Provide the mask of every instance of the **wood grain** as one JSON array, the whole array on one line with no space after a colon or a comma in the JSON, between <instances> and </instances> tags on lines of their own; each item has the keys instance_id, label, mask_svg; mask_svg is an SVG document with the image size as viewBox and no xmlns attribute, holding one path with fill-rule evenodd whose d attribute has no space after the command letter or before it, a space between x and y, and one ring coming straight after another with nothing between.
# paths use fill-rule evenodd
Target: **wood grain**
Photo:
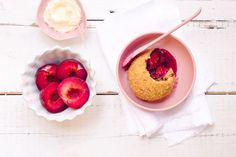
<instances>
[{"instance_id":1,"label":"wood grain","mask_svg":"<svg viewBox=\"0 0 236 157\"><path fill-rule=\"evenodd\" d=\"M107 66L98 41L96 33L96 27L106 19L115 14L136 6L141 4L149 0L102 0L98 1L90 0L81 0L85 8L88 19L88 32L84 38L70 40L63 42L55 41L49 38L40 31L35 20L37 8L41 0L0 0L0 60L0 108L0 157L7 157L25 156L48 157L54 156L61 157L74 157L81 156L85 157L102 156L143 156L154 157L158 156L173 157L171 156L192 157L200 157L209 156L220 157L225 156L230 157L234 157L236 153L236 127L235 123L236 119L235 115L236 111L236 75L235 71L236 63L236 49L235 45L236 37L236 0L178 0L177 3L180 9L181 18L183 19L192 13L192 11L201 6L203 10L202 14L195 20L184 27L183 31L189 43L197 52L196 52L206 64L206 71L212 73L214 84L207 89L206 93L211 112L215 121L215 125L195 137L188 140L174 147L169 147L164 139L158 136L148 139L129 135L126 126L125 118L122 110L115 81ZM92 67L96 70L97 90L93 105L87 110L85 114L71 121L67 121L60 123L48 121L41 117L36 116L34 112L24 105L21 94L21 76L28 62L32 61L33 57L40 54L46 49L53 48L56 44L63 47L69 46L77 52L86 54L91 59Z\"/></svg>"},{"instance_id":2,"label":"wood grain","mask_svg":"<svg viewBox=\"0 0 236 157\"><path fill-rule=\"evenodd\" d=\"M52 136L78 136L90 138L99 138L120 137L129 135L126 126L125 117L121 107L120 100L118 95L99 95L95 96L94 102L92 106L88 108L88 109L84 115L78 117L73 120L60 123L51 121L48 121L42 117L36 116L33 111L23 104L23 100L21 96L10 95L12 96L0 96L0 103L1 107L0 114L0 134L46 134ZM234 124L236 118L234 115L236 111L236 107L235 104L236 100L236 96L207 96L207 100L213 117L215 121L215 125L205 131L199 135L199 137L206 136L236 136L236 128ZM154 138L159 138L158 136Z\"/></svg>"},{"instance_id":3,"label":"wood grain","mask_svg":"<svg viewBox=\"0 0 236 157\"><path fill-rule=\"evenodd\" d=\"M199 7L203 7L203 13L197 18L200 20L236 20L236 14L235 9L236 5L236 1L232 0L178 0L177 3L180 9L180 13L183 18L191 15L192 11ZM0 0L0 13L1 11L0 21L4 23L21 24L31 24L35 22L35 18L36 16L37 10L40 0L26 0L22 1L12 0ZM87 17L89 19L104 19L112 15L112 14L121 12L147 2L149 0L112 0L114 1L106 0L95 1L93 0L81 0L82 3L86 11ZM29 5L31 7L25 7Z\"/></svg>"},{"instance_id":4,"label":"wood grain","mask_svg":"<svg viewBox=\"0 0 236 157\"><path fill-rule=\"evenodd\" d=\"M91 65L95 69L96 73L95 77L97 81L97 92L101 94L109 92L116 93L118 91L113 78L107 65L100 47L95 28L88 29L88 32L84 39L75 39L62 42L52 40L45 35L36 27L31 27L23 26L19 27L13 26L0 26L0 41L5 43L0 46L1 52L0 56L2 60L0 63L1 67L7 66L8 71L4 68L0 68L0 73L5 73L0 79L0 92L3 94L8 93L13 91L17 93L21 92L21 75L24 71L27 64L33 60L34 56L39 55L47 49L52 48L56 45L64 47L69 46L77 52L90 56ZM193 46L195 50L200 50L197 52L193 52L200 55L201 59L205 62L209 63L206 68L211 72L215 83L207 92L208 94L217 93L234 94L236 90L235 82L236 78L236 74L230 71L234 71L235 57L236 48L231 46L236 39L236 28L231 26L224 27L226 29L207 29L203 26L196 26L192 23L183 29L185 35L187 39L191 39L189 43ZM23 36L25 40L21 40ZM96 25L96 21L94 25Z\"/></svg>"},{"instance_id":5,"label":"wood grain","mask_svg":"<svg viewBox=\"0 0 236 157\"><path fill-rule=\"evenodd\" d=\"M0 140L1 150L0 155L2 156L15 157L20 155L18 154L23 154L24 156L45 157L50 157L54 156L61 157L76 157L80 156L87 157L109 156L116 157L140 156L155 157L171 157L175 156L184 157L205 157L209 156L220 157L234 157L236 152L235 148L236 146L236 136L210 136L196 137L188 140L182 144L177 146L171 147L166 146L166 142L163 138L149 139L141 139L137 137L131 136L118 137L110 138L92 138L69 136L50 136L43 134L30 134L26 135L16 134L12 135L10 134L8 135L0 136ZM15 149L13 151L8 147L10 146Z\"/></svg>"},{"instance_id":6,"label":"wood grain","mask_svg":"<svg viewBox=\"0 0 236 157\"><path fill-rule=\"evenodd\" d=\"M106 156L128 156L132 155L139 156L172 156L197 157L211 155L218 157L225 156L230 157L234 157L236 144L236 128L234 124L236 118L235 116L236 108L235 104L236 100L236 96L207 96L207 101L209 102L211 111L215 121L215 125L194 138L186 141L179 145L172 147L168 147L166 141L158 136L148 139L135 136L130 136L127 131L124 117L120 105L118 96L96 96L93 105L87 110L85 114L71 121L67 121L62 123L52 122L48 121L43 118L36 116L34 112L23 105L21 96L0 96L0 103L1 107L0 114L0 141L1 149L0 156L16 156L20 154L24 154L24 156L33 156L37 153L36 157L62 156L70 156L74 157L79 155L92 157L101 155ZM9 149L10 145L14 150Z\"/></svg>"}]
</instances>

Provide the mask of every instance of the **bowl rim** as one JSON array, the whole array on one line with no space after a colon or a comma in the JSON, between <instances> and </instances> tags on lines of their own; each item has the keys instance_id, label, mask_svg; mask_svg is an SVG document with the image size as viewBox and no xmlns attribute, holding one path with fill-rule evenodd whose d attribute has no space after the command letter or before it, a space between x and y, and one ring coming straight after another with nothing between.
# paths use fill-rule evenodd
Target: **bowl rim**
<instances>
[{"instance_id":1,"label":"bowl rim","mask_svg":"<svg viewBox=\"0 0 236 157\"><path fill-rule=\"evenodd\" d=\"M49 49L44 49L41 54L35 55L30 62L26 64L24 72L22 74L22 81L21 85L22 93L23 104L25 105L36 113L37 116L43 117L48 120L51 121L63 122L63 121L67 120L71 120L80 115L84 114L87 108L92 105L94 97L96 94L96 81L94 77L95 73L93 69L91 67L90 62L87 57L86 57L79 53L76 53L76 51L74 51L69 47L65 47L63 48L59 46L54 46L53 48ZM84 62L86 69L87 67L89 71L88 72L89 78L91 82L91 83L88 84L91 86L90 93L90 97L83 107L79 108L81 109L76 109L73 113L65 117L61 116L46 116L48 115L41 112L37 112L39 111L35 108L35 106L30 105L25 93L26 91L24 85L24 80L23 80L27 72L27 70L31 64L41 57L47 54L55 52L55 53L58 52L62 53L64 51L68 51L66 52L76 56L76 58L80 58L82 62ZM63 111L61 112L59 112L59 114L63 112L65 112ZM52 114L54 113L49 113L48 111L48 114ZM38 94L41 92L39 91L38 90L39 93ZM69 109L68 107L66 110ZM58 113L54 114L55 115Z\"/></svg>"},{"instance_id":2,"label":"bowl rim","mask_svg":"<svg viewBox=\"0 0 236 157\"><path fill-rule=\"evenodd\" d=\"M59 41L64 40L65 40L78 37L81 33L81 36L86 30L87 24L87 20L83 5L81 4L80 0L75 0L79 7L81 11L81 20L77 28L71 31L67 32L60 32L55 30L48 25L44 20L43 15L45 10L47 6L47 3L51 0L42 0L39 5L38 8L36 18L36 20L40 29L48 36L54 39Z\"/></svg>"},{"instance_id":3,"label":"bowl rim","mask_svg":"<svg viewBox=\"0 0 236 157\"><path fill-rule=\"evenodd\" d=\"M166 111L174 108L181 104L187 98L191 92L195 83L196 79L196 65L192 52L186 45L183 41L174 35L172 34L168 35L170 36L181 43L186 49L190 56L191 60L191 61L193 64L193 79L191 83L191 85L184 97L182 98L177 102L173 105L169 106L165 108L157 109L146 107L137 103L132 99L129 96L124 90L121 84L121 82L119 78L119 67L121 58L126 49L134 42L138 39L145 36L156 34L163 34L163 32L151 32L143 34L142 34L137 37L129 42L126 47L122 50L118 58L116 66L116 79L118 83L118 85L121 91L130 102L135 106L144 110L155 112Z\"/></svg>"}]
</instances>

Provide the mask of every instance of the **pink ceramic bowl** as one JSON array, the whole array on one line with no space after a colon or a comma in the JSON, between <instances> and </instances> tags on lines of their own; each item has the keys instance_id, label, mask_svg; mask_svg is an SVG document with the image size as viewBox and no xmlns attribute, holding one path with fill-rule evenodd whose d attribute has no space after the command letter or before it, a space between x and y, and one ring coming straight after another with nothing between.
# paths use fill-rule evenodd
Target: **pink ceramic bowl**
<instances>
[{"instance_id":1,"label":"pink ceramic bowl","mask_svg":"<svg viewBox=\"0 0 236 157\"><path fill-rule=\"evenodd\" d=\"M195 62L192 55L190 51L184 44L184 43L172 35L170 35L158 43L158 47L166 49L174 56L177 62L177 74L178 82L175 89L173 91L170 96L167 97L161 101L151 102L147 102L140 99L136 97L130 88L127 77L127 72L122 68L122 64L125 59L129 54L131 52L145 43L161 35L161 33L149 33L151 34L146 34L139 37L132 41L124 50L121 54L120 58L118 59L117 70L117 78L119 86L122 92L128 99L131 102L136 106L149 111L163 111L171 109L177 106L183 102L187 97L190 93L193 87L195 80L196 75Z\"/></svg>"},{"instance_id":2,"label":"pink ceramic bowl","mask_svg":"<svg viewBox=\"0 0 236 157\"><path fill-rule=\"evenodd\" d=\"M74 30L69 32L63 33L64 32L59 32L48 26L48 25L45 21L43 17L44 12L47 5L50 0L42 0L38 9L37 16L37 21L39 26L43 31L45 33L50 37L57 40L64 40L77 37L82 35L85 32L86 28L86 18L84 10L79 0L76 0L77 3L80 8L81 12L81 20L79 26Z\"/></svg>"}]
</instances>

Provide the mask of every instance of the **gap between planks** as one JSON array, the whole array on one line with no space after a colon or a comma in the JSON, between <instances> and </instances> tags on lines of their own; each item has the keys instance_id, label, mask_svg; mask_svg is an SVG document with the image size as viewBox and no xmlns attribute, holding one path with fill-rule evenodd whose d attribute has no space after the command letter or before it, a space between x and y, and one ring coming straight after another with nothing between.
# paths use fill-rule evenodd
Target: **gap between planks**
<instances>
[{"instance_id":1,"label":"gap between planks","mask_svg":"<svg viewBox=\"0 0 236 157\"><path fill-rule=\"evenodd\" d=\"M204 95L236 95L236 91L208 91L204 93L206 94ZM10 91L8 92L0 92L0 96L17 96L17 95L21 96L22 94L22 92L14 91ZM112 95L110 96L115 95L119 95L118 92L113 91L110 91L106 92L96 93L96 95L100 96L104 95L108 96L106 95Z\"/></svg>"},{"instance_id":2,"label":"gap between planks","mask_svg":"<svg viewBox=\"0 0 236 157\"><path fill-rule=\"evenodd\" d=\"M224 29L229 26L236 26L236 20L192 20L188 25L198 26L199 27L207 29ZM0 23L0 26L16 26L33 27L38 27L38 24L34 22L35 23L30 24L26 24L12 23ZM104 21L104 19L87 19L88 22L100 22ZM92 28L94 27L88 26L88 28Z\"/></svg>"},{"instance_id":3,"label":"gap between planks","mask_svg":"<svg viewBox=\"0 0 236 157\"><path fill-rule=\"evenodd\" d=\"M224 90L220 91L210 91L211 87L212 87L216 84L214 83L213 83L207 88L206 89L205 95L236 95L236 91L235 90L231 90L227 91L228 90L222 91ZM17 95L21 96L22 94L22 92L20 91L0 91L0 96L12 96ZM106 95L118 95L120 94L116 91L107 91L105 92L99 92L95 94L99 96Z\"/></svg>"},{"instance_id":4,"label":"gap between planks","mask_svg":"<svg viewBox=\"0 0 236 157\"><path fill-rule=\"evenodd\" d=\"M0 92L0 96L17 96L17 95L21 96L22 94L22 92L14 91L10 91L8 92ZM96 95L118 95L118 93L113 91L107 91L109 92L96 93Z\"/></svg>"},{"instance_id":5,"label":"gap between planks","mask_svg":"<svg viewBox=\"0 0 236 157\"><path fill-rule=\"evenodd\" d=\"M85 135L86 136L74 134L58 134L52 133L54 134L50 133L34 132L30 133L32 132L16 132L6 133L2 132L1 131L0 136L5 135L25 135L29 136L36 135L44 135L60 137L66 136L69 137L69 136L72 137L89 137ZM210 134L200 134L195 137L229 137L236 136L236 133L232 133L228 134L220 133L221 134L217 133L213 134L209 133ZM128 137L135 137L139 135L137 135L121 134L119 135L102 136L94 136L92 137L97 139L100 138L111 138ZM163 137L161 136L157 135L153 137L154 139L161 138Z\"/></svg>"}]
</instances>

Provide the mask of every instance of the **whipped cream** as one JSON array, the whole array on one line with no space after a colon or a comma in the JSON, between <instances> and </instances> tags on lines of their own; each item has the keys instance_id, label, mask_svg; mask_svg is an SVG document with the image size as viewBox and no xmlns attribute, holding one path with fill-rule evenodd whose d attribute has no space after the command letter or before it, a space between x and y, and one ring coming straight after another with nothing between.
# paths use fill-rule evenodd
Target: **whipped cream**
<instances>
[{"instance_id":1,"label":"whipped cream","mask_svg":"<svg viewBox=\"0 0 236 157\"><path fill-rule=\"evenodd\" d=\"M44 12L43 17L45 21L49 26L57 31L62 32L67 32L71 31L75 29L79 26L81 19L81 10L76 0L50 0L47 5Z\"/></svg>"}]
</instances>

